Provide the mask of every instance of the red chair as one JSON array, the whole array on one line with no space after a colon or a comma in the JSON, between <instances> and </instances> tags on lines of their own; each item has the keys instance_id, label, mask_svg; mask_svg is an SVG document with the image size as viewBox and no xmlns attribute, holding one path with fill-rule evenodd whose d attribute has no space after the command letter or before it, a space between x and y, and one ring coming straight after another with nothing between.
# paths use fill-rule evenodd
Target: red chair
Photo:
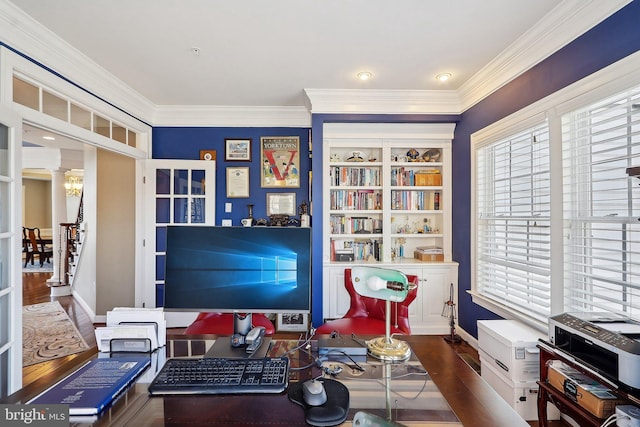
<instances>
[{"instance_id":1,"label":"red chair","mask_svg":"<svg viewBox=\"0 0 640 427\"><path fill-rule=\"evenodd\" d=\"M335 331L343 335L354 333L358 335L382 335L386 333L385 311L386 301L359 295L355 290L352 281L352 269L347 268L344 275L345 287L350 297L350 307L343 318L329 321L318 328L315 334L330 334ZM408 282L416 285L415 289L410 290L405 300L400 303L391 303L391 334L403 334L410 335L411 331L408 317L410 304L417 296L418 277L414 275L407 275Z\"/></svg>"},{"instance_id":2,"label":"red chair","mask_svg":"<svg viewBox=\"0 0 640 427\"><path fill-rule=\"evenodd\" d=\"M201 312L194 322L186 328L184 334L213 334L231 336L234 332L234 313L217 313ZM254 313L252 316L252 327L262 326L266 328L265 335L272 335L276 332L273 324L265 315Z\"/></svg>"}]
</instances>

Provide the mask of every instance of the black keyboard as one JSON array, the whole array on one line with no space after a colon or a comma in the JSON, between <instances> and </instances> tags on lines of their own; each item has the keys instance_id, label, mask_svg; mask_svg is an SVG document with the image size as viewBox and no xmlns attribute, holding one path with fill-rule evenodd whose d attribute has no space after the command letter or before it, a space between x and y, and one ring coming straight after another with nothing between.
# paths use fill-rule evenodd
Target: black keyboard
<instances>
[{"instance_id":1,"label":"black keyboard","mask_svg":"<svg viewBox=\"0 0 640 427\"><path fill-rule=\"evenodd\" d=\"M235 359L219 358L175 359L168 360L149 386L149 394L154 395L177 394L228 394L251 393L281 393L287 388L289 372L289 359L285 357L266 357L253 359L249 358Z\"/></svg>"}]
</instances>

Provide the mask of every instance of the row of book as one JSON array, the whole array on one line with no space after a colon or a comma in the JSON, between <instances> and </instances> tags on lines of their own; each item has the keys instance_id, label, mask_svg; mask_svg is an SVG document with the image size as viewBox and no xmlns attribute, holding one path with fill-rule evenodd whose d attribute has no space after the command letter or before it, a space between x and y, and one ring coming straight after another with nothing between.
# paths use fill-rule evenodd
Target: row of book
<instances>
[{"instance_id":1,"label":"row of book","mask_svg":"<svg viewBox=\"0 0 640 427\"><path fill-rule=\"evenodd\" d=\"M330 168L330 173L331 185L336 186L381 186L380 168L364 167L345 167L335 166Z\"/></svg>"},{"instance_id":2,"label":"row of book","mask_svg":"<svg viewBox=\"0 0 640 427\"><path fill-rule=\"evenodd\" d=\"M379 191L369 190L356 190L352 191L348 190L332 190L330 194L330 210L378 210L382 209L382 195Z\"/></svg>"},{"instance_id":3,"label":"row of book","mask_svg":"<svg viewBox=\"0 0 640 427\"><path fill-rule=\"evenodd\" d=\"M330 229L332 234L342 234L365 233L382 233L382 220L377 218L361 217L346 217L343 215L330 215Z\"/></svg>"},{"instance_id":4,"label":"row of book","mask_svg":"<svg viewBox=\"0 0 640 427\"><path fill-rule=\"evenodd\" d=\"M382 248L382 244L380 240L374 239L357 239L352 241L336 240L332 239L330 250L331 261L354 261L369 260L372 258L377 261L381 261Z\"/></svg>"},{"instance_id":5,"label":"row of book","mask_svg":"<svg viewBox=\"0 0 640 427\"><path fill-rule=\"evenodd\" d=\"M391 210L440 210L440 191L415 191L411 190L407 191L403 190L391 190Z\"/></svg>"},{"instance_id":6,"label":"row of book","mask_svg":"<svg viewBox=\"0 0 640 427\"><path fill-rule=\"evenodd\" d=\"M405 169L403 166L398 168L392 168L391 173L390 182L391 186L437 186L441 185L441 174L436 170L431 170L427 171L421 170L417 171L410 169Z\"/></svg>"}]
</instances>

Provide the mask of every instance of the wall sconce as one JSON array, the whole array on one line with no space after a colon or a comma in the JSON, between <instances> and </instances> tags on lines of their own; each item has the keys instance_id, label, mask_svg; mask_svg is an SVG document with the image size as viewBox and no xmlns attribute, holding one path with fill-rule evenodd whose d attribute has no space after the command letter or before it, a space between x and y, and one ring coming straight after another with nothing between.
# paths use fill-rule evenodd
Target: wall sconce
<instances>
[{"instance_id":1,"label":"wall sconce","mask_svg":"<svg viewBox=\"0 0 640 427\"><path fill-rule=\"evenodd\" d=\"M69 176L67 180L64 185L66 192L67 196L77 197L81 196L83 185L79 178L74 176Z\"/></svg>"}]
</instances>

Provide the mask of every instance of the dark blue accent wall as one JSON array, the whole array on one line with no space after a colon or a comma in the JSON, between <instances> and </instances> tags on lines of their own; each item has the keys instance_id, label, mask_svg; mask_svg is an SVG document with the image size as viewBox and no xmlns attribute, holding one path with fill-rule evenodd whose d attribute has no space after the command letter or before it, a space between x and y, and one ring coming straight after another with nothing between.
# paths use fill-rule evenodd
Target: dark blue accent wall
<instances>
[{"instance_id":1,"label":"dark blue accent wall","mask_svg":"<svg viewBox=\"0 0 640 427\"><path fill-rule=\"evenodd\" d=\"M216 206L215 225L221 225L222 219L232 219L234 226L240 226L240 220L248 215L248 204L254 204L253 213L254 218L266 218L266 193L296 193L296 204L309 200L309 181L308 176L310 161L308 154L309 140L309 128L285 128L191 127L154 127L152 137L152 151L154 159L175 159L196 160L200 158L200 150L216 150ZM300 173L301 183L299 188L261 188L261 168L260 136L300 136ZM250 198L226 198L226 167L244 167L249 167L250 183ZM225 147L225 138L251 138L251 162L236 161L228 162L224 161ZM224 209L227 202L232 203L232 213L225 213Z\"/></svg>"},{"instance_id":2,"label":"dark blue accent wall","mask_svg":"<svg viewBox=\"0 0 640 427\"><path fill-rule=\"evenodd\" d=\"M497 316L473 303L467 292L471 287L470 241L471 187L470 135L475 132L633 53L640 50L640 0L635 0L609 18L505 86L463 113L455 131L452 156L454 174L453 181L453 259L459 262L458 322L461 328L477 337L477 320L498 318Z\"/></svg>"}]
</instances>

